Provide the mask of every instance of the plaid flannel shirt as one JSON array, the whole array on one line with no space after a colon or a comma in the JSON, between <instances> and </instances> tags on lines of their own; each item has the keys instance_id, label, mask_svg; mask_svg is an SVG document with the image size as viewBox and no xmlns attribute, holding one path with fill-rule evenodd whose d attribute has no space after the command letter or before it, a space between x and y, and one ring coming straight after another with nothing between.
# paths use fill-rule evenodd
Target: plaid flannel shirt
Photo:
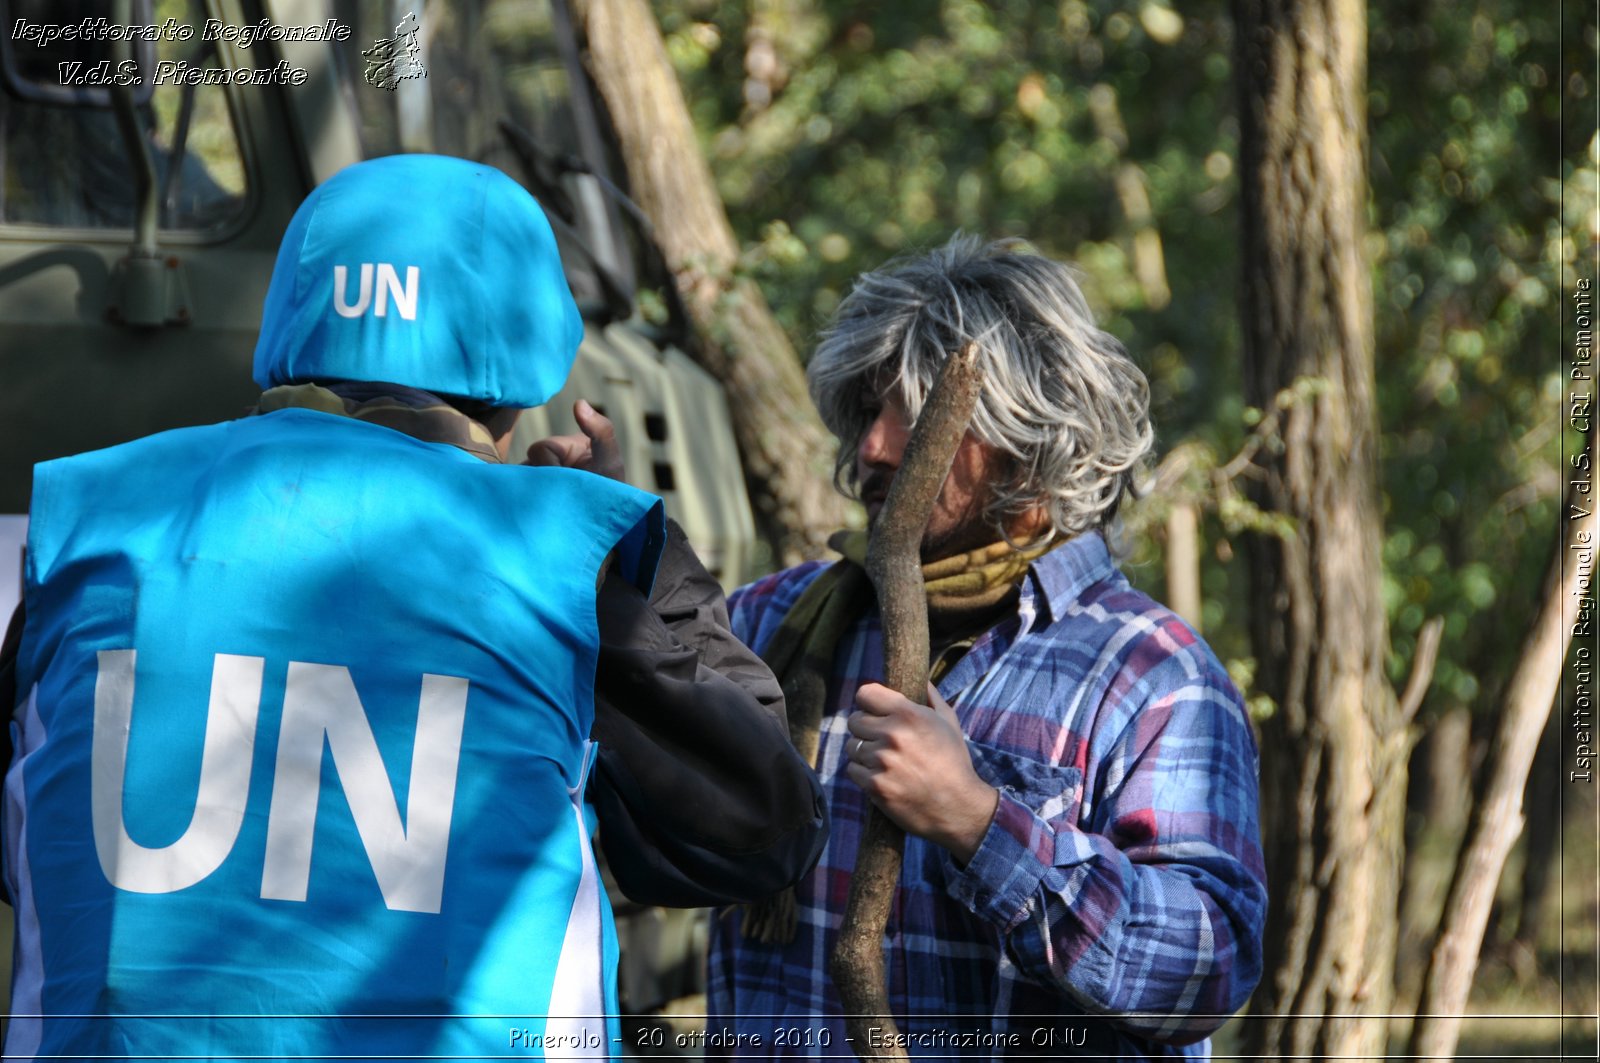
<instances>
[{"instance_id":1,"label":"plaid flannel shirt","mask_svg":"<svg viewBox=\"0 0 1600 1063\"><path fill-rule=\"evenodd\" d=\"M1259 978L1266 893L1258 827L1257 752L1240 697L1213 653L1181 619L1133 588L1114 566L1101 536L1091 532L1041 557L1023 580L1017 613L981 637L938 686L960 717L977 773L1000 791L998 808L977 852L965 867L935 844L910 836L889 923L886 971L890 1004L912 1056L1000 1058L1140 1058L1208 1054L1207 1035L1245 1002ZM846 719L860 684L881 680L883 667L879 615L871 609L837 648L821 732L819 770L830 804L833 833L817 867L797 888L798 932L792 945L766 946L740 936L738 909L722 909L713 922L706 1050L714 1058L851 1058L827 963L842 916L865 809L864 794L843 773ZM759 652L823 563L808 563L736 591L731 600L733 630Z\"/></svg>"}]
</instances>

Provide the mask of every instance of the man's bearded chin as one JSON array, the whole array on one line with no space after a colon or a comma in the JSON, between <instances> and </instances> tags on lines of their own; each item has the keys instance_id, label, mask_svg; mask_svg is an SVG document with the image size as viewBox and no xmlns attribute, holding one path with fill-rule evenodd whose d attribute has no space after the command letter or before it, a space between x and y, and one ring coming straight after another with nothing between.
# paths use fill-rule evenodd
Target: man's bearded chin
<instances>
[{"instance_id":1,"label":"man's bearded chin","mask_svg":"<svg viewBox=\"0 0 1600 1063\"><path fill-rule=\"evenodd\" d=\"M960 524L946 530L940 535L925 534L921 546L921 557L924 564L929 563L987 546L999 540L1003 536L983 515L980 506Z\"/></svg>"},{"instance_id":2,"label":"man's bearded chin","mask_svg":"<svg viewBox=\"0 0 1600 1063\"><path fill-rule=\"evenodd\" d=\"M980 504L974 503L961 522L936 534L925 533L920 548L921 561L928 563L989 545L1002 538L1002 534L987 519ZM865 505L886 500L892 476L869 476L860 482L858 496ZM869 509L868 532L874 534L887 507L880 505L875 513Z\"/></svg>"},{"instance_id":3,"label":"man's bearded chin","mask_svg":"<svg viewBox=\"0 0 1600 1063\"><path fill-rule=\"evenodd\" d=\"M869 506L874 502L882 502L886 500L893 477L886 474L870 474L863 478L858 486L857 496L864 506ZM883 512L883 507L880 505L877 513L869 516L869 527L875 526L879 515Z\"/></svg>"}]
</instances>

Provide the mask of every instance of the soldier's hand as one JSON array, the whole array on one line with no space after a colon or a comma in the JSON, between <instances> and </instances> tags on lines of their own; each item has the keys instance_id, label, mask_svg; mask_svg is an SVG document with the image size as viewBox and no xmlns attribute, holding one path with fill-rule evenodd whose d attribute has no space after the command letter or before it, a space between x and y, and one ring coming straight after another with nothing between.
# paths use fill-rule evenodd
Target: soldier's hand
<instances>
[{"instance_id":1,"label":"soldier's hand","mask_svg":"<svg viewBox=\"0 0 1600 1063\"><path fill-rule=\"evenodd\" d=\"M574 404L574 416L582 434L554 435L533 443L528 450L525 464L539 466L558 466L583 470L625 482L624 464L612 422L586 401L581 399Z\"/></svg>"}]
</instances>

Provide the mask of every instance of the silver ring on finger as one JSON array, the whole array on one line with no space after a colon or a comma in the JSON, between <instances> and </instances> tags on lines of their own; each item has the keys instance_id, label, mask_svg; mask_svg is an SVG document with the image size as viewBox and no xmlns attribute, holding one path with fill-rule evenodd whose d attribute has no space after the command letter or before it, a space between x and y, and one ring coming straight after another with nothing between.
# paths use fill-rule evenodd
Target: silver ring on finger
<instances>
[{"instance_id":1,"label":"silver ring on finger","mask_svg":"<svg viewBox=\"0 0 1600 1063\"><path fill-rule=\"evenodd\" d=\"M848 758L854 760L864 745L864 739L857 737L853 740L855 744L853 748L847 752Z\"/></svg>"}]
</instances>

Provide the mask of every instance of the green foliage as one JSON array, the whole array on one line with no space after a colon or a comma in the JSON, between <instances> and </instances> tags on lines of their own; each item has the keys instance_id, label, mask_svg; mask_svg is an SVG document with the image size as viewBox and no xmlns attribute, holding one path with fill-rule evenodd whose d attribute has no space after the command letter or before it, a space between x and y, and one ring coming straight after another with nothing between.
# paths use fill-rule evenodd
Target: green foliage
<instances>
[{"instance_id":1,"label":"green foliage","mask_svg":"<svg viewBox=\"0 0 1600 1063\"><path fill-rule=\"evenodd\" d=\"M1225 6L1161 2L964 0L880 8L841 0L669 0L656 6L730 214L748 249L742 265L758 279L802 352L857 274L898 253L941 243L955 229L1026 239L1077 266L1096 311L1148 372L1161 450L1187 446L1193 469L1177 488L1201 491L1212 558L1202 575L1207 635L1225 659L1248 662L1248 585L1231 540L1246 529L1294 534L1281 517L1260 512L1217 476L1271 411L1247 410L1241 398L1237 317L1238 230L1232 30ZM1400 683L1426 617L1447 618L1434 702L1469 701L1505 680L1552 544L1564 433L1559 399L1561 268L1588 255L1598 225L1591 105L1566 107L1568 158L1559 162L1563 107L1600 88L1566 72L1594 70L1594 38L1581 32L1581 4L1529 6L1509 0L1427 1L1412 5L1369 5L1370 252L1373 258L1385 529L1383 588L1396 649L1390 673ZM1160 498L1129 515L1133 576L1159 592Z\"/></svg>"},{"instance_id":2,"label":"green foliage","mask_svg":"<svg viewBox=\"0 0 1600 1063\"><path fill-rule=\"evenodd\" d=\"M1183 379L1171 383L1189 399L1166 420L1175 437L1207 419L1212 400L1232 388L1225 375L1207 369L1233 332L1231 277L1220 284L1214 270L1179 278L1158 265L1172 235L1192 233L1194 252L1225 262L1233 243L1231 227L1198 222L1219 215L1233 197L1229 67L1204 61L1227 50L1227 25L1217 14L1196 22L1153 4L1147 20L1107 3L987 5L959 0L907 7L888 19L862 5L800 2L705 3L684 0L658 8L736 230L754 243L775 220L807 248L805 257L763 261L758 275L781 319L803 349L858 273L897 253L942 242L955 229L1030 239L1044 251L1072 258L1086 274L1087 289L1115 333L1146 348L1164 344L1163 357ZM768 107L749 106L746 41L765 33L776 43L783 78ZM1156 238L1139 251L1133 236L1143 230ZM1148 20L1169 44L1151 37Z\"/></svg>"},{"instance_id":3,"label":"green foliage","mask_svg":"<svg viewBox=\"0 0 1600 1063\"><path fill-rule=\"evenodd\" d=\"M1232 682L1242 691L1250 691L1253 687L1257 664L1255 658L1231 658L1225 664ZM1277 704L1267 695L1258 693L1246 695L1246 708L1251 719L1258 723L1271 717L1277 710Z\"/></svg>"},{"instance_id":4,"label":"green foliage","mask_svg":"<svg viewBox=\"0 0 1600 1063\"><path fill-rule=\"evenodd\" d=\"M1593 187L1592 128L1582 132L1581 81L1562 85L1563 71L1593 70L1593 42L1578 31L1581 13L1575 5L1531 11L1510 3L1481 0L1470 5L1373 6L1369 14L1372 216L1386 530L1384 564L1395 654L1390 675L1402 679L1411 648L1426 616L1441 615L1447 623L1434 694L1462 703L1496 691L1508 676L1554 543L1563 438L1560 340L1562 269L1593 236L1596 218L1569 199L1573 187ZM1563 94L1570 113L1566 140L1578 157L1561 160ZM1564 17L1567 54L1560 53Z\"/></svg>"}]
</instances>

